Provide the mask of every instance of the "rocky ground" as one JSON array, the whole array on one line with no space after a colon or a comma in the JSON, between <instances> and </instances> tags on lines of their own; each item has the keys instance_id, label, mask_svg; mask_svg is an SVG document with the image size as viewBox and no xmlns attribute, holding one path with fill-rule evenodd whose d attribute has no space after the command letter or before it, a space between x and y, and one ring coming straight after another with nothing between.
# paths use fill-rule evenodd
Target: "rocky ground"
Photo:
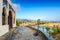
<instances>
[{"instance_id":1,"label":"rocky ground","mask_svg":"<svg viewBox=\"0 0 60 40\"><path fill-rule=\"evenodd\" d=\"M32 35L36 32L30 29L31 28L23 27L16 27L13 31L9 32L1 37L0 36L0 40L43 40L43 39L40 35L38 36L34 36Z\"/></svg>"}]
</instances>

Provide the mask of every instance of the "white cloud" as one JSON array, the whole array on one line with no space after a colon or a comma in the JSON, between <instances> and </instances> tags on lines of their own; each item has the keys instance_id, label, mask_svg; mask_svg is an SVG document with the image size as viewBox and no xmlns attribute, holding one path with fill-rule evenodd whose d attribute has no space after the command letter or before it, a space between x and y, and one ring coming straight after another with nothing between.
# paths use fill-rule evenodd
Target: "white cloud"
<instances>
[{"instance_id":1,"label":"white cloud","mask_svg":"<svg viewBox=\"0 0 60 40\"><path fill-rule=\"evenodd\" d=\"M15 11L21 10L20 4L17 4L13 3L13 7Z\"/></svg>"}]
</instances>

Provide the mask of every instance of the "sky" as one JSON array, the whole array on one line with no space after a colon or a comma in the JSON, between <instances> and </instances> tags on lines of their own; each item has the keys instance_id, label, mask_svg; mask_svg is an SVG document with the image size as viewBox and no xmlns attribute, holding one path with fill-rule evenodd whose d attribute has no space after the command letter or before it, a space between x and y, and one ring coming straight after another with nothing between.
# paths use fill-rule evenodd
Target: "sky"
<instances>
[{"instance_id":1,"label":"sky","mask_svg":"<svg viewBox=\"0 0 60 40\"><path fill-rule=\"evenodd\" d=\"M16 18L19 19L30 19L35 20L39 19L43 20L56 21L60 21L60 0L11 0L13 5L14 10L15 8L16 14Z\"/></svg>"}]
</instances>

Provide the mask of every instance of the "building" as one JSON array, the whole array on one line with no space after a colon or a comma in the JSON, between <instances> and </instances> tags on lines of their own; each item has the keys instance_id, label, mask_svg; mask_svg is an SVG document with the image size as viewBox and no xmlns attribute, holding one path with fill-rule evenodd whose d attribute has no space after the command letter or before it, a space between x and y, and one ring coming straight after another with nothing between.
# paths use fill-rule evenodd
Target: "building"
<instances>
[{"instance_id":1,"label":"building","mask_svg":"<svg viewBox=\"0 0 60 40\"><path fill-rule=\"evenodd\" d=\"M0 0L0 36L5 34L6 33L10 30L14 28L15 26L16 28L16 20L15 15L16 17L15 13L14 8L13 10L12 4L10 0Z\"/></svg>"}]
</instances>

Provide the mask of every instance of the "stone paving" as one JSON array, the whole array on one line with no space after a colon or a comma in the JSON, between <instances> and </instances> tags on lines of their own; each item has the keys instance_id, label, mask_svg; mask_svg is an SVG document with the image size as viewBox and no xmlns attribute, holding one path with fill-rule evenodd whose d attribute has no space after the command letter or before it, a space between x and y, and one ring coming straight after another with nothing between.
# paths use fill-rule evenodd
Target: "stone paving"
<instances>
[{"instance_id":1,"label":"stone paving","mask_svg":"<svg viewBox=\"0 0 60 40\"><path fill-rule=\"evenodd\" d=\"M10 32L5 35L1 37L0 36L0 40L44 40L39 36L33 36L33 35L35 31L31 30L30 28L24 27L17 27L13 30L15 31Z\"/></svg>"}]
</instances>

